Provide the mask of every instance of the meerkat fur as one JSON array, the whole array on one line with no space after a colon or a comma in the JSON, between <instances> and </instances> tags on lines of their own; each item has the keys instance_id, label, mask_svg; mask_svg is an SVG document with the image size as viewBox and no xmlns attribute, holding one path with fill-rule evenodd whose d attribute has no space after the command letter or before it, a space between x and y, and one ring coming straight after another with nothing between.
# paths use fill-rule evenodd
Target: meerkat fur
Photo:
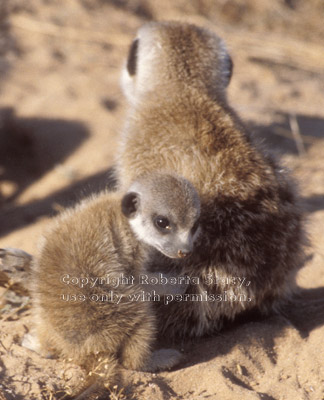
<instances>
[{"instance_id":1,"label":"meerkat fur","mask_svg":"<svg viewBox=\"0 0 324 400\"><path fill-rule=\"evenodd\" d=\"M122 87L130 104L116 162L119 187L124 189L138 175L162 168L177 173L192 182L199 194L201 202L201 234L195 246L195 252L181 263L161 258L160 264L151 265L152 270L180 270L189 276L198 278L199 283L189 285L181 301L170 301L168 305L160 302L158 308L159 330L167 337L197 337L214 332L243 312L254 309L266 313L278 307L294 287L294 277L303 260L303 218L298 203L294 182L272 157L259 147L227 102L226 91L232 72L232 64L224 43L217 35L203 28L179 22L151 22L140 28L130 50L122 75ZM245 284L238 284L238 279L244 280Z\"/></svg>"},{"instance_id":2,"label":"meerkat fur","mask_svg":"<svg viewBox=\"0 0 324 400\"><path fill-rule=\"evenodd\" d=\"M29 288L32 292L36 340L28 338L32 348L46 356L50 355L71 359L98 377L93 384L79 395L78 399L87 399L100 394L104 387L116 384L120 365L129 369L152 371L170 368L180 361L181 354L175 349L162 349L152 352L152 346L156 337L156 318L150 301L133 301L134 297L144 290L137 277L146 272L145 266L153 251L162 252L169 257L183 258L191 251L198 229L192 230L196 226L200 213L200 200L194 188L188 181L173 174L155 172L138 178L132 183L127 191L114 193L104 192L88 198L75 207L62 213L44 235L38 256L33 258L26 253L16 249L0 250L3 263L12 268L14 263L19 267L23 263L29 270ZM134 279L117 286L111 283L122 277ZM94 279L110 278L102 284ZM77 280L83 284L72 284ZM160 291L157 285L154 290Z\"/></svg>"}]
</instances>

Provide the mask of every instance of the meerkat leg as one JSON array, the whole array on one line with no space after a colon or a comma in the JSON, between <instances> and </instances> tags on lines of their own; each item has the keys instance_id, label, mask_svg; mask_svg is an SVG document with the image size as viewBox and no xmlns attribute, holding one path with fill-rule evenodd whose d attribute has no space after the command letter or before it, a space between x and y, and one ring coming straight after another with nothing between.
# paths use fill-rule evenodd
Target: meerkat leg
<instances>
[{"instance_id":1,"label":"meerkat leg","mask_svg":"<svg viewBox=\"0 0 324 400\"><path fill-rule=\"evenodd\" d=\"M152 372L169 369L173 367L179 363L183 357L181 353L174 349L161 349L154 351L151 353L146 341L144 341L145 333L140 330L138 334L131 336L123 350L122 361L123 366L129 369L139 369L143 371Z\"/></svg>"},{"instance_id":2,"label":"meerkat leg","mask_svg":"<svg viewBox=\"0 0 324 400\"><path fill-rule=\"evenodd\" d=\"M182 358L182 356L180 352L174 349L162 349L151 352L150 345L154 338L155 331L151 324L151 320L146 320L145 322L141 321L136 330L128 339L126 343L123 343L123 351L121 357L121 361L124 367L130 369L141 370L149 372L153 372L161 370L169 369L179 363Z\"/></svg>"},{"instance_id":3,"label":"meerkat leg","mask_svg":"<svg viewBox=\"0 0 324 400\"><path fill-rule=\"evenodd\" d=\"M137 370L141 370L146 360L150 357L151 351L151 345L155 337L155 328L154 319L150 316L142 315L143 319L142 317L138 322L131 335L129 335L122 345L121 350L120 359L121 363L125 368L130 369Z\"/></svg>"}]
</instances>

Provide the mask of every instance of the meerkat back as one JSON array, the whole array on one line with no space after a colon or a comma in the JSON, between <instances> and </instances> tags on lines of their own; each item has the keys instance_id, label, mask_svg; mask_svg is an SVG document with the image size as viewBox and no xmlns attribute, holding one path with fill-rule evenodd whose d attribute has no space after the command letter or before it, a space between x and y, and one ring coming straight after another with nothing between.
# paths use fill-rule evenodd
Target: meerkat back
<instances>
[{"instance_id":1,"label":"meerkat back","mask_svg":"<svg viewBox=\"0 0 324 400\"><path fill-rule=\"evenodd\" d=\"M206 173L213 176L217 173L212 165L218 162L216 153L212 147L215 146L213 124L219 130L232 129L235 124L234 118L228 110L226 104L226 88L232 75L232 62L222 39L208 30L191 25L172 22L157 23L152 21L139 29L138 34L131 46L127 60L122 73L121 83L130 105L124 129L122 133L117 160L117 171L120 188L126 188L134 178L160 165L164 169L177 172L193 182L198 190L205 185Z\"/></svg>"},{"instance_id":2,"label":"meerkat back","mask_svg":"<svg viewBox=\"0 0 324 400\"><path fill-rule=\"evenodd\" d=\"M295 192L294 182L272 158L255 144L252 137L228 104L226 98L226 87L230 80L232 65L224 43L216 34L189 24L171 22L167 23L150 23L141 28L129 51L128 60L123 71L122 85L129 101L129 110L121 140L117 163L117 171L120 188L126 187L136 175L162 168L177 173L191 181L198 191L201 201L201 234L193 254L185 260L184 273L199 278L199 285L189 285L186 294L212 294L210 301L192 302L188 301L170 302L167 307L162 304L159 319L161 323L160 329L170 336L198 336L213 332L222 327L224 320L231 320L240 313L255 307L263 312L276 308L291 292L296 271L304 261L302 247L304 240L302 217ZM231 278L244 278L248 285L231 285L223 282L232 282ZM227 301L226 293L234 295ZM163 262L158 268L166 268Z\"/></svg>"}]
</instances>

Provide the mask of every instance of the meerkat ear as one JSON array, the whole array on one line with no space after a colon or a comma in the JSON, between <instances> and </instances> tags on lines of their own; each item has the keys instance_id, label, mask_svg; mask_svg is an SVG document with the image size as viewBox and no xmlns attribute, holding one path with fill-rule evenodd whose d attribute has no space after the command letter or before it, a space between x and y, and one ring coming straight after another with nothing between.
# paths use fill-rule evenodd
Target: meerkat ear
<instances>
[{"instance_id":1,"label":"meerkat ear","mask_svg":"<svg viewBox=\"0 0 324 400\"><path fill-rule=\"evenodd\" d=\"M233 68L234 66L233 61L230 55L228 54L227 53L226 59L227 63L227 67L226 74L227 82L226 86L228 86L231 80L231 79L233 72Z\"/></svg>"},{"instance_id":2,"label":"meerkat ear","mask_svg":"<svg viewBox=\"0 0 324 400\"><path fill-rule=\"evenodd\" d=\"M131 103L135 103L137 98L138 92L137 94L138 62L138 58L139 39L135 39L132 43L129 50L127 60L125 66L122 71L121 78L120 82L122 90L127 100Z\"/></svg>"},{"instance_id":3,"label":"meerkat ear","mask_svg":"<svg viewBox=\"0 0 324 400\"><path fill-rule=\"evenodd\" d=\"M123 198L121 204L122 211L124 215L128 218L134 218L138 210L139 206L140 199L139 198L139 194L134 192L128 192Z\"/></svg>"},{"instance_id":4,"label":"meerkat ear","mask_svg":"<svg viewBox=\"0 0 324 400\"><path fill-rule=\"evenodd\" d=\"M126 68L127 66L127 70L130 76L134 76L136 73L137 69L138 55L138 51L139 39L135 39L132 43L129 50L127 62Z\"/></svg>"}]
</instances>

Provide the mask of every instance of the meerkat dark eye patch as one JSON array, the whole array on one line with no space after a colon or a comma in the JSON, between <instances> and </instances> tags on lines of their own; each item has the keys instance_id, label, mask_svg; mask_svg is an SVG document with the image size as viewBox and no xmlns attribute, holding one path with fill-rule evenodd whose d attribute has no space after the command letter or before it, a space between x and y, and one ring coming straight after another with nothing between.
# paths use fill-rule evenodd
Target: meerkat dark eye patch
<instances>
[{"instance_id":1,"label":"meerkat dark eye patch","mask_svg":"<svg viewBox=\"0 0 324 400\"><path fill-rule=\"evenodd\" d=\"M138 51L139 39L135 39L132 43L128 54L127 65L127 70L130 76L132 76L136 74L137 66L137 59Z\"/></svg>"},{"instance_id":2,"label":"meerkat dark eye patch","mask_svg":"<svg viewBox=\"0 0 324 400\"><path fill-rule=\"evenodd\" d=\"M124 215L128 218L134 217L138 209L139 203L139 198L138 194L134 192L130 192L125 195L122 200L121 205L122 211Z\"/></svg>"},{"instance_id":3,"label":"meerkat dark eye patch","mask_svg":"<svg viewBox=\"0 0 324 400\"><path fill-rule=\"evenodd\" d=\"M154 224L158 230L164 233L167 233L171 231L171 225L169 220L168 219L168 218L161 216L157 216L153 218L153 220Z\"/></svg>"}]
</instances>

